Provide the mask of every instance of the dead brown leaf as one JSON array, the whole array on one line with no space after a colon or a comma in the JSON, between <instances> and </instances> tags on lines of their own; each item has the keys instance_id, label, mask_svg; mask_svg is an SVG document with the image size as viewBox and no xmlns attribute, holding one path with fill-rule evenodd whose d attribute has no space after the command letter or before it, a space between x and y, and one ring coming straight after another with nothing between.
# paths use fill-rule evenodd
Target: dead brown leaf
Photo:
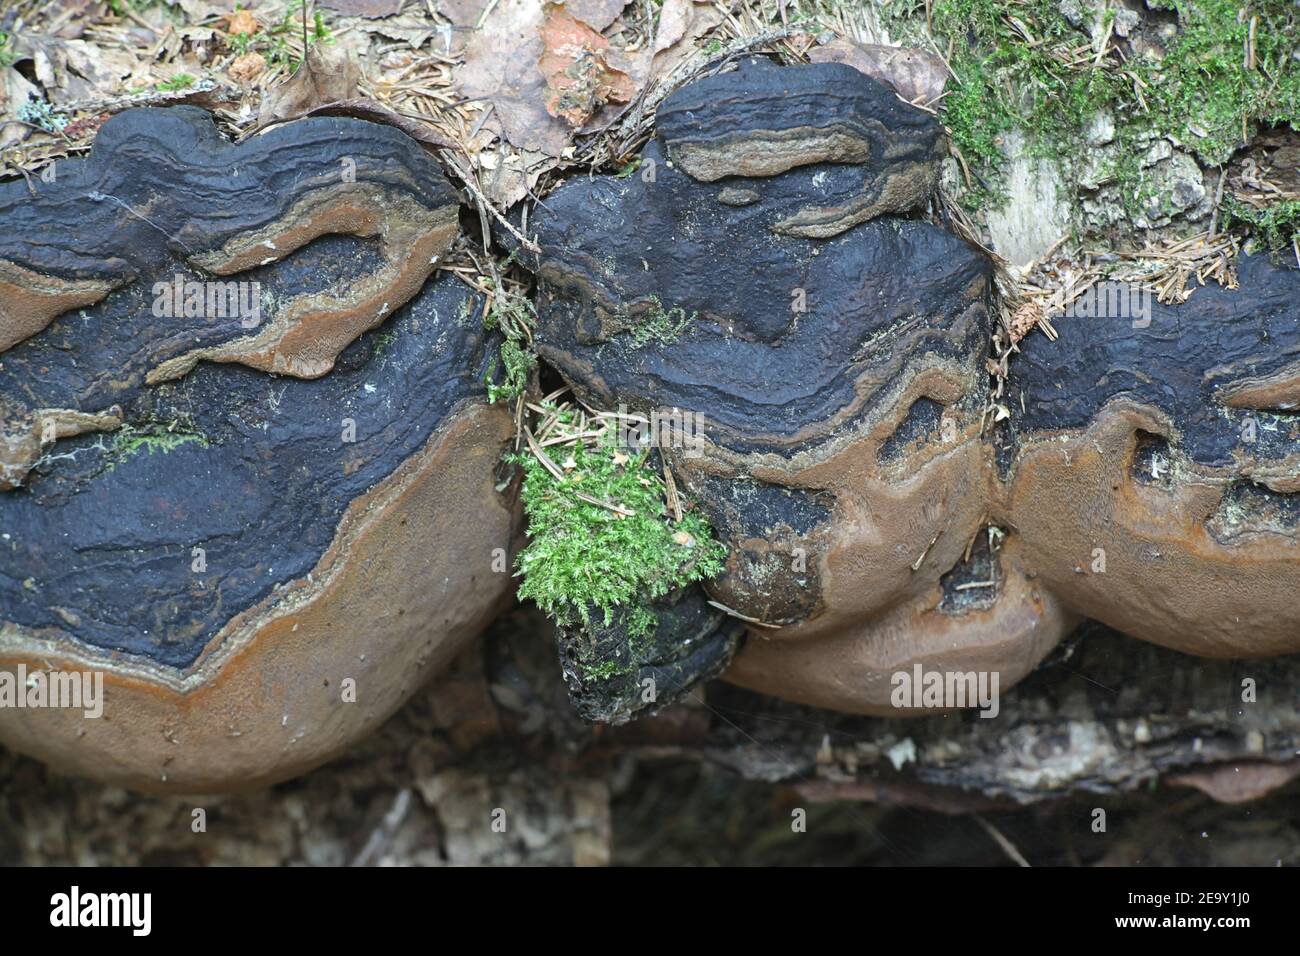
<instances>
[{"instance_id":1,"label":"dead brown leaf","mask_svg":"<svg viewBox=\"0 0 1300 956\"><path fill-rule=\"evenodd\" d=\"M563 6L574 17L599 32L610 26L627 5L630 0L563 0ZM438 11L459 27L475 27L485 11L489 6L492 0L439 0Z\"/></svg>"},{"instance_id":2,"label":"dead brown leaf","mask_svg":"<svg viewBox=\"0 0 1300 956\"><path fill-rule=\"evenodd\" d=\"M653 60L649 74L656 79L670 72L694 51L694 41L720 24L724 15L716 4L699 0L664 0L656 30Z\"/></svg>"},{"instance_id":3,"label":"dead brown leaf","mask_svg":"<svg viewBox=\"0 0 1300 956\"><path fill-rule=\"evenodd\" d=\"M34 95L39 95L37 88L12 66L0 72L0 110L0 149L6 149L22 142L31 134L31 128L17 119L18 110Z\"/></svg>"},{"instance_id":4,"label":"dead brown leaf","mask_svg":"<svg viewBox=\"0 0 1300 956\"><path fill-rule=\"evenodd\" d=\"M108 48L81 40L65 40L33 33L19 37L17 62L30 61L35 78L43 89L47 100L55 105L118 94L123 90L122 80L131 75L142 64L128 49Z\"/></svg>"},{"instance_id":5,"label":"dead brown leaf","mask_svg":"<svg viewBox=\"0 0 1300 956\"><path fill-rule=\"evenodd\" d=\"M356 25L357 31L404 42L412 50L418 50L437 35L433 48L445 55L450 55L461 47L460 31L453 30L450 26L438 23L426 15L423 10L416 9L400 15L380 19L359 21Z\"/></svg>"},{"instance_id":6,"label":"dead brown leaf","mask_svg":"<svg viewBox=\"0 0 1300 956\"><path fill-rule=\"evenodd\" d=\"M537 66L544 49L540 34L544 14L540 0L499 0L481 27L473 33L466 47L465 62L454 77L459 89L468 97L482 101L483 107L492 106L492 113L486 122L517 147L542 151L558 158L569 143L571 132L567 124L548 113L544 106L547 86Z\"/></svg>"},{"instance_id":7,"label":"dead brown leaf","mask_svg":"<svg viewBox=\"0 0 1300 956\"><path fill-rule=\"evenodd\" d=\"M475 27L487 6L490 0L439 0L438 9L440 13L458 27Z\"/></svg>"},{"instance_id":8,"label":"dead brown leaf","mask_svg":"<svg viewBox=\"0 0 1300 956\"><path fill-rule=\"evenodd\" d=\"M613 23L628 4L629 0L563 0L555 5L561 5L570 15L598 32L603 31Z\"/></svg>"},{"instance_id":9,"label":"dead brown leaf","mask_svg":"<svg viewBox=\"0 0 1300 956\"><path fill-rule=\"evenodd\" d=\"M581 129L608 103L628 104L637 90L627 70L617 68L616 63L626 64L626 60L610 48L609 41L588 25L575 18L564 5L549 2L545 7L541 35L544 51L537 63L549 90L545 103L548 113L564 118L574 129Z\"/></svg>"},{"instance_id":10,"label":"dead brown leaf","mask_svg":"<svg viewBox=\"0 0 1300 956\"><path fill-rule=\"evenodd\" d=\"M1260 798L1300 776L1300 759L1277 763L1248 759L1231 763L1218 764L1186 771L1166 778L1168 783L1196 788L1221 803L1232 804L1241 803Z\"/></svg>"},{"instance_id":11,"label":"dead brown leaf","mask_svg":"<svg viewBox=\"0 0 1300 956\"><path fill-rule=\"evenodd\" d=\"M255 129L302 116L322 105L356 98L361 77L360 66L348 48L341 43L335 46L313 45L309 47L303 61L293 75L285 81L264 92Z\"/></svg>"},{"instance_id":12,"label":"dead brown leaf","mask_svg":"<svg viewBox=\"0 0 1300 956\"><path fill-rule=\"evenodd\" d=\"M458 146L442 135L428 123L399 114L372 100L361 98L357 98L323 104L312 109L308 115L347 116L394 126L433 151L440 149L457 150Z\"/></svg>"},{"instance_id":13,"label":"dead brown leaf","mask_svg":"<svg viewBox=\"0 0 1300 956\"><path fill-rule=\"evenodd\" d=\"M320 5L343 14L368 18L379 18L396 14L401 10L404 0L319 0Z\"/></svg>"},{"instance_id":14,"label":"dead brown leaf","mask_svg":"<svg viewBox=\"0 0 1300 956\"><path fill-rule=\"evenodd\" d=\"M846 64L875 79L891 86L908 102L926 105L934 103L942 95L948 76L947 66L937 55L924 50L875 44L863 44L841 38L837 38L808 50L808 58L815 63L832 62Z\"/></svg>"},{"instance_id":15,"label":"dead brown leaf","mask_svg":"<svg viewBox=\"0 0 1300 956\"><path fill-rule=\"evenodd\" d=\"M483 129L499 134L519 149L538 151L552 157L561 157L572 141L574 130L569 122L549 113L546 105L552 94L539 66L546 49L541 33L545 18L542 0L499 0L488 12L482 27L473 31L467 44L463 66L456 72L455 81L460 92L489 112L479 120ZM611 46L606 54L606 64L631 77L633 94L641 85L648 69L649 50L631 56ZM583 131L593 130L614 121L628 107L626 102L610 101L589 120Z\"/></svg>"},{"instance_id":16,"label":"dead brown leaf","mask_svg":"<svg viewBox=\"0 0 1300 956\"><path fill-rule=\"evenodd\" d=\"M555 167L555 160L537 151L517 150L507 144L501 144L499 150L480 152L477 157L479 186L486 197L502 209L508 209L529 194L543 173Z\"/></svg>"},{"instance_id":17,"label":"dead brown leaf","mask_svg":"<svg viewBox=\"0 0 1300 956\"><path fill-rule=\"evenodd\" d=\"M192 23L202 22L214 14L224 12L233 12L236 6L248 6L249 3L238 0L177 0L178 4Z\"/></svg>"}]
</instances>

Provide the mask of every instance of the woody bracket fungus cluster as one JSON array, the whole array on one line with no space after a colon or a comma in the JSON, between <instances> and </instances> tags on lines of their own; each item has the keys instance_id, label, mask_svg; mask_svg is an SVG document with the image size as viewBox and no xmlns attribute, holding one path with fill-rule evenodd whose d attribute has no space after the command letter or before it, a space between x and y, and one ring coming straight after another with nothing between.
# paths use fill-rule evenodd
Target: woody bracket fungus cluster
<instances>
[{"instance_id":1,"label":"woody bracket fungus cluster","mask_svg":"<svg viewBox=\"0 0 1300 956\"><path fill-rule=\"evenodd\" d=\"M1203 289L1182 306L1156 306L1148 323L1062 319L1060 341L1033 334L1011 361L1006 388L1018 415L993 426L989 347L996 317L991 262L981 250L923 216L945 146L939 123L874 80L840 64L782 67L755 59L681 89L663 103L635 174L575 179L550 195L536 214L538 350L591 408L626 407L642 415L669 408L698 417L697 448L658 448L681 493L703 513L728 552L723 572L700 585L714 613L746 624L747 637L724 679L789 699L850 712L896 715L925 708L894 698L895 674L923 672L995 674L1003 691L1027 674L1085 615L1135 636L1203 656L1260 655L1300 650L1295 613L1275 598L1299 586L1300 448L1299 272L1256 257L1243 260L1241 291Z\"/></svg>"},{"instance_id":2,"label":"woody bracket fungus cluster","mask_svg":"<svg viewBox=\"0 0 1300 956\"><path fill-rule=\"evenodd\" d=\"M432 157L398 129L344 117L296 120L234 146L195 108L124 111L104 125L88 158L61 163L57 181L0 185L0 481L0 677L99 674L104 708L0 707L0 742L66 769L142 788L194 791L264 785L320 764L381 722L488 623L516 587L555 619L561 669L578 712L616 724L680 700L712 676L787 699L853 713L906 716L952 705L915 693L899 700L897 675L976 675L980 688L1008 691L1085 617L1190 655L1248 658L1300 651L1300 625L1286 597L1300 588L1300 270L1256 255L1238 261L1239 289L1204 287L1179 306L1151 302L1141 315L1061 317L1056 340L1031 332L1003 368L991 353L1001 314L989 255L952 231L931 203L946 145L939 121L851 66L742 60L678 90L658 106L655 133L623 175L574 175L532 208L518 258L536 278L532 296L437 269L459 232L457 197Z\"/></svg>"}]
</instances>

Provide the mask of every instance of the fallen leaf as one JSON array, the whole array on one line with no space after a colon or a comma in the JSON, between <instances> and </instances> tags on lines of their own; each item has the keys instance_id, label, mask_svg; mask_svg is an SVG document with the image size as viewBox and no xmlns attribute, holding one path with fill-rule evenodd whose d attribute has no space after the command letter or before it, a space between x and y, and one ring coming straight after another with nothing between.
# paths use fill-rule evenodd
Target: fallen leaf
<instances>
[{"instance_id":1,"label":"fallen leaf","mask_svg":"<svg viewBox=\"0 0 1300 956\"><path fill-rule=\"evenodd\" d=\"M45 92L45 98L54 105L119 95L123 90L122 80L143 64L128 50L95 45L82 40L65 40L33 34L20 37L17 61L31 60L33 74Z\"/></svg>"},{"instance_id":2,"label":"fallen leaf","mask_svg":"<svg viewBox=\"0 0 1300 956\"><path fill-rule=\"evenodd\" d=\"M627 5L630 0L557 0L557 5L561 5L570 15L598 32L603 31L612 24Z\"/></svg>"},{"instance_id":3,"label":"fallen leaf","mask_svg":"<svg viewBox=\"0 0 1300 956\"><path fill-rule=\"evenodd\" d=\"M422 11L410 11L404 14L380 19L359 21L355 26L358 31L404 42L413 50L418 50L435 35L440 36L435 48L449 56L460 47L458 33L450 24L440 24L424 16Z\"/></svg>"},{"instance_id":4,"label":"fallen leaf","mask_svg":"<svg viewBox=\"0 0 1300 956\"><path fill-rule=\"evenodd\" d=\"M404 0L319 0L319 5L346 15L359 16L365 18L378 18L397 14L401 10Z\"/></svg>"},{"instance_id":5,"label":"fallen leaf","mask_svg":"<svg viewBox=\"0 0 1300 956\"><path fill-rule=\"evenodd\" d=\"M637 91L628 71L617 67L615 63L627 64L610 46L609 41L583 22L574 18L563 4L549 3L545 6L541 36L544 50L537 64L549 90L545 104L550 115L562 117L575 129L581 129L608 103L628 104Z\"/></svg>"},{"instance_id":6,"label":"fallen leaf","mask_svg":"<svg viewBox=\"0 0 1300 956\"><path fill-rule=\"evenodd\" d=\"M32 133L30 126L16 120L18 111L34 95L40 98L37 88L12 66L0 72L0 100L3 104L3 110L0 114L0 149L5 149L20 143Z\"/></svg>"},{"instance_id":7,"label":"fallen leaf","mask_svg":"<svg viewBox=\"0 0 1300 956\"><path fill-rule=\"evenodd\" d=\"M453 78L459 91L488 113L474 123L479 129L498 134L520 150L539 152L558 159L571 145L575 130L568 122L549 113L545 105L552 91L538 66L546 49L540 32L545 21L543 0L499 0L488 13L482 27L472 31L465 50L464 62ZM626 59L627 65L610 60L610 65L630 75L634 89L639 88L648 69L649 49ZM589 121L584 132L611 123L628 108L626 103L610 102Z\"/></svg>"},{"instance_id":8,"label":"fallen leaf","mask_svg":"<svg viewBox=\"0 0 1300 956\"><path fill-rule=\"evenodd\" d=\"M808 53L809 60L816 63L832 62L846 64L875 79L891 86L908 102L926 105L934 103L942 94L947 81L948 70L942 59L930 52L918 49L874 44L863 44L841 38L836 38L823 45L813 47Z\"/></svg>"},{"instance_id":9,"label":"fallen leaf","mask_svg":"<svg viewBox=\"0 0 1300 956\"><path fill-rule=\"evenodd\" d=\"M719 24L724 16L715 3L698 0L665 0L656 29L653 60L650 70L651 77L659 78L670 72L694 51L694 42Z\"/></svg>"},{"instance_id":10,"label":"fallen leaf","mask_svg":"<svg viewBox=\"0 0 1300 956\"><path fill-rule=\"evenodd\" d=\"M49 25L43 32L64 39L77 39L82 37L94 19L94 12L90 8L96 5L100 0L48 0L42 6L41 12Z\"/></svg>"},{"instance_id":11,"label":"fallen leaf","mask_svg":"<svg viewBox=\"0 0 1300 956\"><path fill-rule=\"evenodd\" d=\"M264 92L255 129L302 116L323 105L356 98L361 75L360 67L348 48L341 44L330 46L315 44L308 49L303 61L293 75L285 81Z\"/></svg>"},{"instance_id":12,"label":"fallen leaf","mask_svg":"<svg viewBox=\"0 0 1300 956\"><path fill-rule=\"evenodd\" d=\"M305 115L349 116L396 127L431 150L442 149L456 150L457 146L426 123L399 114L371 100L363 98L354 98L324 104L313 108Z\"/></svg>"},{"instance_id":13,"label":"fallen leaf","mask_svg":"<svg viewBox=\"0 0 1300 956\"><path fill-rule=\"evenodd\" d=\"M630 0L568 0L562 3L570 14L599 32L610 26L627 5ZM440 13L458 27L476 27L485 10L491 5L491 0L439 0L438 7Z\"/></svg>"},{"instance_id":14,"label":"fallen leaf","mask_svg":"<svg viewBox=\"0 0 1300 956\"><path fill-rule=\"evenodd\" d=\"M102 113L94 115L86 116L75 120L69 123L62 132L67 139L74 141L96 134L101 126L110 118L111 114L107 113Z\"/></svg>"},{"instance_id":15,"label":"fallen leaf","mask_svg":"<svg viewBox=\"0 0 1300 956\"><path fill-rule=\"evenodd\" d=\"M474 31L466 47L464 65L455 73L455 82L465 96L491 106L493 111L485 122L518 147L538 150L558 158L571 138L568 125L547 113L544 103L547 87L537 65L544 48L539 32L543 21L541 0L499 0L481 28Z\"/></svg>"},{"instance_id":16,"label":"fallen leaf","mask_svg":"<svg viewBox=\"0 0 1300 956\"><path fill-rule=\"evenodd\" d=\"M482 112L474 128L495 134L522 148L537 149L557 157L569 141L569 131L566 124L547 113L543 102L546 86L536 64L543 48L539 34L541 23L541 3L537 0L501 0L483 26L472 32L466 46L464 65L453 74L453 82Z\"/></svg>"},{"instance_id":17,"label":"fallen leaf","mask_svg":"<svg viewBox=\"0 0 1300 956\"><path fill-rule=\"evenodd\" d=\"M529 194L543 173L555 167L556 161L542 152L528 150L520 150L506 143L500 143L498 150L480 150L476 157L478 161L478 185L484 195L500 209L508 209Z\"/></svg>"},{"instance_id":18,"label":"fallen leaf","mask_svg":"<svg viewBox=\"0 0 1300 956\"><path fill-rule=\"evenodd\" d=\"M1205 793L1220 803L1231 804L1241 803L1260 798L1300 776L1300 759L1278 763L1247 759L1189 770L1166 778L1169 784L1193 787Z\"/></svg>"},{"instance_id":19,"label":"fallen leaf","mask_svg":"<svg viewBox=\"0 0 1300 956\"><path fill-rule=\"evenodd\" d=\"M439 0L438 9L440 13L458 27L475 27L491 0Z\"/></svg>"},{"instance_id":20,"label":"fallen leaf","mask_svg":"<svg viewBox=\"0 0 1300 956\"><path fill-rule=\"evenodd\" d=\"M177 5L179 5L192 23L202 22L219 12L233 12L236 6L247 6L247 2L242 3L238 0L176 0Z\"/></svg>"}]
</instances>

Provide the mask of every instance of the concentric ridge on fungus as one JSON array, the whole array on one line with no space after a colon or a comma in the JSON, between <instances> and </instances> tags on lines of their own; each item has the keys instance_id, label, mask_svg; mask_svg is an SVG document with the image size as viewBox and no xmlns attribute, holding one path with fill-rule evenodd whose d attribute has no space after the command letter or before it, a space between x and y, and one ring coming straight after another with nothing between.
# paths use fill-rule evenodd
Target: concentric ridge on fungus
<instances>
[{"instance_id":1,"label":"concentric ridge on fungus","mask_svg":"<svg viewBox=\"0 0 1300 956\"><path fill-rule=\"evenodd\" d=\"M930 222L895 217L925 202L942 151L937 123L864 75L828 65L780 68L758 60L680 90L660 108L657 137L643 151L656 176L583 178L559 188L537 212L539 351L584 398L603 407L678 408L705 418L703 456L663 450L688 494L708 515L730 550L727 569L704 589L729 610L780 629L754 627L725 678L780 696L849 711L892 715L891 677L918 664L937 671L998 671L1003 690L1028 673L1085 614L1140 638L1197 654L1246 656L1300 651L1296 614L1275 599L1300 585L1300 426L1293 404L1300 348L1300 271L1253 256L1242 259L1240 290L1202 289L1182 306L1155 306L1151 321L1061 319L1061 341L1030 335L1011 365L1007 405L1025 409L1005 425L988 429L991 265L980 251ZM696 317L675 340L633 349L634 324L651 298ZM1143 476L1142 454L1159 441L1161 483ZM978 576L965 573L976 541L994 541ZM787 228L815 208L825 231ZM1241 441L1246 416L1257 418L1253 441Z\"/></svg>"},{"instance_id":2,"label":"concentric ridge on fungus","mask_svg":"<svg viewBox=\"0 0 1300 956\"><path fill-rule=\"evenodd\" d=\"M5 298L0 325L9 329L0 373L9 491L0 493L0 668L99 670L105 675L105 718L88 721L77 709L0 710L0 740L64 768L144 788L196 791L254 786L285 778L324 761L381 722L485 625L510 593L509 576L492 570L492 550L512 547L518 520L513 486L497 489L497 464L514 430L509 410L488 404L483 383L492 347L480 322L483 300L451 275L431 276L458 229L456 198L435 162L411 139L391 128L346 118L295 121L236 147L220 137L203 111L180 109L127 111L105 123L88 160L62 163L57 183L31 197L22 182L0 185L0 211L18 225L0 237L0 276L27 283L28 297ZM254 289L259 321L248 329L239 314L158 309L159 288L228 279Z\"/></svg>"},{"instance_id":3,"label":"concentric ridge on fungus","mask_svg":"<svg viewBox=\"0 0 1300 956\"><path fill-rule=\"evenodd\" d=\"M1254 255L1240 259L1240 290L1202 288L1181 306L1153 305L1149 320L1060 318L1058 340L1027 336L1004 384L1012 418L991 426L988 358L995 318L992 265L982 251L921 216L945 153L941 126L876 81L839 64L787 67L752 59L684 88L663 103L638 176L574 176L535 210L536 350L588 407L700 416L689 447L671 442L638 459L726 545L725 569L706 583L658 589L649 605L562 621L559 660L580 713L616 723L661 706L713 675L792 700L854 712L893 715L898 672L997 673L1002 691L1030 673L1083 616L1194 655L1245 657L1300 651L1297 613L1280 597L1300 590L1300 270ZM0 740L61 767L141 787L201 790L267 784L318 764L376 725L483 627L510 593L511 577L492 560L517 545L517 490L499 468L516 429L512 411L484 394L493 343L482 322L483 298L434 268L458 228L452 187L421 147L396 130L346 118L298 120L235 147L221 138L203 112L184 108L124 112L104 125L89 159L64 163L55 187L0 186L0 350L0 668L100 669L106 676L106 720L85 720L79 711L0 709ZM263 320L157 311L154 284L219 281L252 282ZM355 704L340 701L342 682L355 682Z\"/></svg>"}]
</instances>

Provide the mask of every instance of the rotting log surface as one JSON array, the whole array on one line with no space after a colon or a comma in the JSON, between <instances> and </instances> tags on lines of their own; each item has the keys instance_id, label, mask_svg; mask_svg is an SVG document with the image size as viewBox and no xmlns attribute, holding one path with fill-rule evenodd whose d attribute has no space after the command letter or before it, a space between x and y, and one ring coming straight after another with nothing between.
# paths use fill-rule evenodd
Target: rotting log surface
<instances>
[{"instance_id":1,"label":"rotting log surface","mask_svg":"<svg viewBox=\"0 0 1300 956\"><path fill-rule=\"evenodd\" d=\"M1300 835L1293 810L1300 781L1248 804L1219 804L1185 784L1227 777L1242 797L1269 767L1282 779L1296 770L1286 754L1300 745L1300 673L1287 658L1253 663L1206 662L1096 629L1070 640L1008 698L998 719L937 718L903 721L854 717L794 705L718 683L699 688L688 703L614 730L582 724L568 705L544 619L534 610L517 609L500 620L380 730L337 761L284 785L256 793L207 796L208 833L190 831L191 798L136 796L86 780L72 779L0 750L0 863L489 865L597 863L872 863L1011 864L979 821L991 823L1034 865L1292 865L1300 862ZM1247 675L1259 680L1259 703L1242 704L1239 683ZM505 835L488 826L495 808L505 809L512 824ZM807 832L791 833L791 811L807 810ZM900 746L914 755L896 771L887 753ZM1092 831L1097 807L1107 811L1107 832Z\"/></svg>"}]
</instances>

